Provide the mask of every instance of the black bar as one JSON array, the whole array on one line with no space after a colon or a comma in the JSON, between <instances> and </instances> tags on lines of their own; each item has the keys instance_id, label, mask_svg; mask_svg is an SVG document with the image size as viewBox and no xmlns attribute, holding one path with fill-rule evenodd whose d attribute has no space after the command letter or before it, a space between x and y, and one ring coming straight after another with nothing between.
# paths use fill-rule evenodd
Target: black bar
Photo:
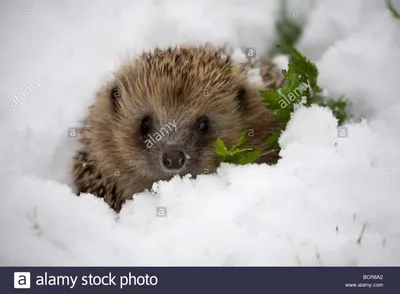
<instances>
[{"instance_id":1,"label":"black bar","mask_svg":"<svg viewBox=\"0 0 400 294\"><path fill-rule=\"evenodd\" d=\"M205 294L216 293L220 294L249 293L274 293L316 293L320 294L363 293L400 293L400 267L0 267L0 293L36 293L41 294L52 293L94 293L98 294L107 293L166 293ZM17 272L29 272L31 288L27 289L15 289L13 285L22 286L27 285L27 279ZM103 285L94 285L102 281ZM56 281L58 285L53 285Z\"/></svg>"}]
</instances>

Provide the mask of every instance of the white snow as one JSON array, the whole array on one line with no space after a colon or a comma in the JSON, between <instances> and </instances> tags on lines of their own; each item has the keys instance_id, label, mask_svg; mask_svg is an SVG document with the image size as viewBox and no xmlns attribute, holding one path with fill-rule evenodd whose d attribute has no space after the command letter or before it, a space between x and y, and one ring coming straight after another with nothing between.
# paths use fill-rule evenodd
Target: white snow
<instances>
[{"instance_id":1,"label":"white snow","mask_svg":"<svg viewBox=\"0 0 400 294\"><path fill-rule=\"evenodd\" d=\"M298 48L314 61L320 69L319 83L335 98L343 94L352 101L353 120L347 124L348 138L338 138L337 123L329 110L320 107L298 108L280 141L282 160L276 165L221 166L216 175L202 175L195 180L185 177L154 184L155 194L143 192L126 204L118 217L102 200L90 195L76 196L71 192L68 168L78 142L67 137L67 129L78 125L98 88L125 54L134 54L157 45L210 42L217 45L228 43L234 47L254 47L263 52L273 45L274 35L273 28L279 1L160 1L80 1L56 2L43 0L34 2L8 1L0 3L1 38L0 57L0 130L2 135L0 150L0 265L398 265L400 261L400 85L400 21L389 15L383 1L351 0L291 1L290 9L298 20L307 24ZM42 83L14 108L9 101L38 79ZM156 207L167 207L167 217L156 217ZM365 223L366 228L359 245L357 241ZM400 9L400 0L393 3Z\"/></svg>"}]
</instances>

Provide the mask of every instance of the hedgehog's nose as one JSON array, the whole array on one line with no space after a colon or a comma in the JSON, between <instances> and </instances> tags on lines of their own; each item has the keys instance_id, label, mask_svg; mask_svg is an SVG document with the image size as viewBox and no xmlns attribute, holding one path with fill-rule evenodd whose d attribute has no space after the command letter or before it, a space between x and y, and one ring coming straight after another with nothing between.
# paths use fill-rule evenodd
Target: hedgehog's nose
<instances>
[{"instance_id":1,"label":"hedgehog's nose","mask_svg":"<svg viewBox=\"0 0 400 294\"><path fill-rule=\"evenodd\" d=\"M163 162L164 166L168 169L174 170L175 169L181 169L183 166L185 162L185 156L183 152L175 150L171 151L170 151L163 154Z\"/></svg>"}]
</instances>

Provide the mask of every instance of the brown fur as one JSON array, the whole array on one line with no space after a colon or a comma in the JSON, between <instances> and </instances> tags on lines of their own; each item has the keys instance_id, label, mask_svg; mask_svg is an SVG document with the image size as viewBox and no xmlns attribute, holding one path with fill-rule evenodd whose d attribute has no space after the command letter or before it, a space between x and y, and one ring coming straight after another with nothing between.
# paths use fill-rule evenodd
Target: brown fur
<instances>
[{"instance_id":1,"label":"brown fur","mask_svg":"<svg viewBox=\"0 0 400 294\"><path fill-rule=\"evenodd\" d=\"M245 67L234 67L230 70L224 70L234 65L229 55L223 59L219 58L224 49L215 49L207 47L193 47L189 46L145 53L140 58L126 61L116 72L114 78L99 91L82 128L81 139L82 147L73 160L73 177L78 192L90 193L103 198L114 210L119 211L125 200L151 186L155 181L171 179L176 173L163 169L160 158L165 150L172 144L188 155L185 165L179 174L184 175L189 173L195 176L205 171L214 172L220 163L219 158L215 152L215 141L219 136L228 147L235 143L244 129L249 129L248 146L262 149L265 154L259 162L276 162L278 154L267 149L265 142L270 135L282 126L272 119L272 112L268 110L259 97L259 90L250 85L247 80L247 72ZM152 134L174 120L176 124L176 131L169 132L165 137L150 148L146 148L146 138L140 134L140 126L144 116L150 116L153 123ZM269 63L264 63L268 69L263 74L267 87L272 88L280 86L283 81L278 70ZM209 117L209 131L203 135L195 128L197 119L203 116ZM272 72L279 74L272 79L268 74Z\"/></svg>"}]
</instances>

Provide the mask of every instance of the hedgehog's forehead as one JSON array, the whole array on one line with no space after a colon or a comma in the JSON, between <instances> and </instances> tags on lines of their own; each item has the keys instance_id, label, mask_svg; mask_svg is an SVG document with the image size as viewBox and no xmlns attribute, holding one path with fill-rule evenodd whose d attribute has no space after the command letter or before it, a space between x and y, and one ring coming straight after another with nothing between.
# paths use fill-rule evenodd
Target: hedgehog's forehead
<instances>
[{"instance_id":1,"label":"hedgehog's forehead","mask_svg":"<svg viewBox=\"0 0 400 294\"><path fill-rule=\"evenodd\" d=\"M163 116L162 112L169 112L168 117L177 115L191 111L195 115L212 111L217 112L226 110L227 105L232 105L240 82L241 74L225 70L232 65L230 58L220 60L221 52L213 51L208 51L203 48L184 48L175 50L169 49L162 52L164 54L148 53L127 66L120 72L119 79L122 84L135 99L136 108L147 109L158 116Z\"/></svg>"},{"instance_id":2,"label":"hedgehog's forehead","mask_svg":"<svg viewBox=\"0 0 400 294\"><path fill-rule=\"evenodd\" d=\"M228 107L234 103L233 98L229 95L218 93L213 93L206 95L203 93L190 93L186 94L182 93L163 93L155 96L151 95L147 97L146 102L148 111L160 119L168 119L175 118L181 120L182 122L189 121L198 117L212 113L226 112L227 107Z\"/></svg>"},{"instance_id":3,"label":"hedgehog's forehead","mask_svg":"<svg viewBox=\"0 0 400 294\"><path fill-rule=\"evenodd\" d=\"M143 74L136 74L137 80L132 82L136 84L137 94L141 93L145 101L153 105L157 108L161 107L166 108L192 107L197 110L205 110L208 108L215 108L231 102L239 86L239 78L233 74L224 72L217 65L203 64L196 64L196 66L173 67L172 65L165 64L160 67L155 66L138 69Z\"/></svg>"},{"instance_id":4,"label":"hedgehog's forehead","mask_svg":"<svg viewBox=\"0 0 400 294\"><path fill-rule=\"evenodd\" d=\"M157 91L148 92L143 102L143 109L147 109L148 113L158 118L158 121L164 123L169 120L174 119L181 124L191 123L199 117L202 116L214 115L220 113L226 113L228 108L232 107L235 103L235 93L234 89L229 88L225 90L217 87L210 87L208 90L201 87L192 88L188 87L184 84L176 83L163 83L161 81Z\"/></svg>"}]
</instances>

